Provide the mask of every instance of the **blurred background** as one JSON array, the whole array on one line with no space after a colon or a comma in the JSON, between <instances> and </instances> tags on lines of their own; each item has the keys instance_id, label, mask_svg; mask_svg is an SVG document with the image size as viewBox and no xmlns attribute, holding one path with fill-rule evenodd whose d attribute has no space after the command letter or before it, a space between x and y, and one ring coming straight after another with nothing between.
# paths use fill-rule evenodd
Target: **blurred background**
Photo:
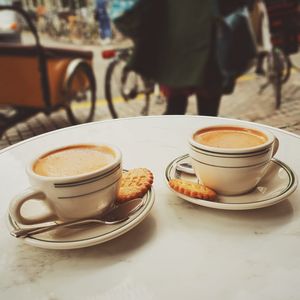
<instances>
[{"instance_id":1,"label":"blurred background","mask_svg":"<svg viewBox=\"0 0 300 300\"><path fill-rule=\"evenodd\" d=\"M0 6L11 6L15 9L0 9L0 145L1 149L30 137L64 127L91 121L101 121L113 118L163 114L166 104L166 99L158 84L127 69L126 64L132 54L133 42L118 31L103 9L109 10L109 1L76 0L26 0L20 1L0 0ZM274 50L270 51L264 61L255 60L247 72L238 78L236 87L233 93L223 97L220 105L219 116L253 121L278 127L300 134L300 56L298 50L300 39L299 30L300 26L299 1L274 1L268 7ZM273 33L280 32L289 17L289 13L298 14L298 24L294 29L294 41L282 41L282 35ZM190 96L187 114L197 114L195 97ZM277 10L272 12L272 6L277 5ZM293 48L287 51L286 44Z\"/></svg>"}]
</instances>

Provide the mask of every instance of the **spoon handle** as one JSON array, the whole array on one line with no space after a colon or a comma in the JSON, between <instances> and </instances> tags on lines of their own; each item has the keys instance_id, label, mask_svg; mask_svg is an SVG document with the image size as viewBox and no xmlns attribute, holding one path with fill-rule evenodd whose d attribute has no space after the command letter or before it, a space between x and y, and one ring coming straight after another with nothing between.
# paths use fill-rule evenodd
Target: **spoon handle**
<instances>
[{"instance_id":1,"label":"spoon handle","mask_svg":"<svg viewBox=\"0 0 300 300\"><path fill-rule=\"evenodd\" d=\"M110 223L103 221L99 219L90 219L71 221L53 225L47 226L37 227L33 229L34 228L20 229L14 230L10 232L11 235L18 238L45 232L53 230L57 228L69 226L77 225L95 222L97 223L108 224L114 224L119 223L124 221L129 218L127 217Z\"/></svg>"},{"instance_id":2,"label":"spoon handle","mask_svg":"<svg viewBox=\"0 0 300 300\"><path fill-rule=\"evenodd\" d=\"M138 198L119 204L112 209L107 212L104 216L100 217L96 217L92 219L82 219L71 221L61 223L48 226L41 226L33 228L26 228L16 229L10 232L11 235L15 237L25 237L31 235L45 232L61 227L77 225L95 222L95 223L99 223L109 225L117 224L126 221L130 215L134 213L141 208L144 204L144 200L141 198Z\"/></svg>"}]
</instances>

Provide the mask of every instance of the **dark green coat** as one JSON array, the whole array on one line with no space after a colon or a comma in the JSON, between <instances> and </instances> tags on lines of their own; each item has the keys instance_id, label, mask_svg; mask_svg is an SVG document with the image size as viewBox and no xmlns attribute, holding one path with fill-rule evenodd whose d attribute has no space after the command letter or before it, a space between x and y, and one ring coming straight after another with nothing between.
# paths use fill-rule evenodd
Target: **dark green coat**
<instances>
[{"instance_id":1,"label":"dark green coat","mask_svg":"<svg viewBox=\"0 0 300 300\"><path fill-rule=\"evenodd\" d=\"M213 0L141 0L134 10L116 22L117 27L124 33L133 38L135 45L135 50L130 65L133 69L147 77L153 79L159 83L174 87L202 87L206 81L207 72L214 73L217 65L213 63L208 66L208 61L213 62L212 57L212 38L214 19L215 14L214 9Z\"/></svg>"}]
</instances>

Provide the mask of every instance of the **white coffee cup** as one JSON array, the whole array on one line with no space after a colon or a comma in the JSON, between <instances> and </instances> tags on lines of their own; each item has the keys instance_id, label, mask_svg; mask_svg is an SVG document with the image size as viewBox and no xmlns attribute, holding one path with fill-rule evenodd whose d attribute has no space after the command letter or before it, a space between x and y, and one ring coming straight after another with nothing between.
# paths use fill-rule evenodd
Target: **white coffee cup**
<instances>
[{"instance_id":1,"label":"white coffee cup","mask_svg":"<svg viewBox=\"0 0 300 300\"><path fill-rule=\"evenodd\" d=\"M217 193L225 195L237 195L245 193L256 187L267 171L270 161L277 151L279 145L279 141L272 133L265 129L249 126L224 124L220 125L199 128L193 132L189 139L189 154L191 159L191 163L198 179L205 185L216 191Z\"/></svg>"},{"instance_id":2,"label":"white coffee cup","mask_svg":"<svg viewBox=\"0 0 300 300\"><path fill-rule=\"evenodd\" d=\"M31 161L26 168L26 172L31 183L31 187L16 196L10 203L10 213L17 222L28 225L59 219L65 221L86 218L101 214L108 210L114 204L119 187L122 174L122 156L120 151L116 146L108 145L78 144L52 150ZM21 211L23 205L32 199L42 201L50 208L49 213L32 217L24 216Z\"/></svg>"}]
</instances>

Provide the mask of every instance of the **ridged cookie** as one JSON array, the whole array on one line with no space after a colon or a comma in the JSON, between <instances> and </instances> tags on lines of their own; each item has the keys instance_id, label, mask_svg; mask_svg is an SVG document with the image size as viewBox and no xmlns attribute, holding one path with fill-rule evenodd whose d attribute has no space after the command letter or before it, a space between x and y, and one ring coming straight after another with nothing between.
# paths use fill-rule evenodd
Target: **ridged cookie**
<instances>
[{"instance_id":1,"label":"ridged cookie","mask_svg":"<svg viewBox=\"0 0 300 300\"><path fill-rule=\"evenodd\" d=\"M187 181L180 179L171 179L169 182L169 186L176 191L190 197L208 200L215 200L216 197L216 193L211 189L201 184L199 184Z\"/></svg>"},{"instance_id":2,"label":"ridged cookie","mask_svg":"<svg viewBox=\"0 0 300 300\"><path fill-rule=\"evenodd\" d=\"M120 187L117 198L119 202L127 201L133 199L143 197L150 188L153 182L153 175L151 171L145 168L136 168L123 173Z\"/></svg>"}]
</instances>

